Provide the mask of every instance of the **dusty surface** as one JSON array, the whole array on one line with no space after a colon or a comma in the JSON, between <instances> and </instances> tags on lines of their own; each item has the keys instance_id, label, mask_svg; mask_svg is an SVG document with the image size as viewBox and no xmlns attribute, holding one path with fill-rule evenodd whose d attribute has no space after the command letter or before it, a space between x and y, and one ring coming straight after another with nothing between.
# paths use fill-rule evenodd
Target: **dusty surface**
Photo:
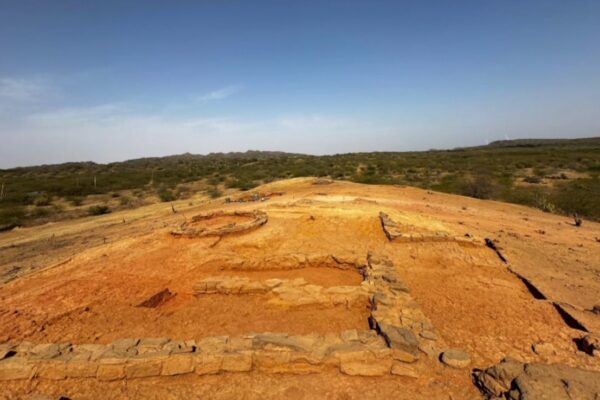
<instances>
[{"instance_id":1,"label":"dusty surface","mask_svg":"<svg viewBox=\"0 0 600 400\"><path fill-rule=\"evenodd\" d=\"M368 252L375 251L390 257L417 302L448 345L468 351L474 368L486 368L508 355L524 362L551 362L600 371L600 360L578 350L574 341L585 333L568 326L550 302L536 299L490 248L450 242L393 243L387 240L378 217L380 211L417 232L441 232L459 237L469 234L475 239L492 238L498 243L513 269L534 282L550 300L569 303L594 330L600 316L587 311L600 302L600 225L586 221L580 229L573 226L570 219L519 206L435 193L417 189L336 182L328 185L312 185L313 179L299 179L269 184L260 191L281 191L285 194L260 202L224 204L218 200L192 205L174 203L178 211L175 215L169 205L155 205L131 211L8 232L0 235L0 279L7 282L0 286L0 341L105 343L119 338L165 336L188 340L209 335L235 335L247 332L280 331L300 334L336 332L347 329L368 329L368 306L311 306L284 308L267 305L264 296L193 295L192 284L209 276L243 276L258 280L303 278L311 283L326 286L357 285L363 278L347 265L364 263ZM335 371L307 376L275 375L254 373L155 378L106 383L86 380L13 382L3 385L5 393L41 393L64 394L76 398L206 398L365 398L388 395L398 398L473 399L481 395L471 382L470 369L453 370L432 359L423 361L418 379L391 376L377 378L349 377ZM221 238L174 238L169 232L194 215L215 210L257 210L268 213L268 223L253 231ZM177 295L155 309L135 306L166 287ZM532 345L550 343L551 352L533 352Z\"/></svg>"}]
</instances>

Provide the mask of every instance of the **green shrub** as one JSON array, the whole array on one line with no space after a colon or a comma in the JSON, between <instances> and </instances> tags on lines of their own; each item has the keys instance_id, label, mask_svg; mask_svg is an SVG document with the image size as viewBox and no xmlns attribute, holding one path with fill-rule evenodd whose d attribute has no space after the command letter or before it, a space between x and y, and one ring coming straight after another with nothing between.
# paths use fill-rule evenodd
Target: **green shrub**
<instances>
[{"instance_id":1,"label":"green shrub","mask_svg":"<svg viewBox=\"0 0 600 400\"><path fill-rule=\"evenodd\" d=\"M158 193L158 195L159 197L162 202L170 202L176 200L176 196L172 191L168 190L163 190Z\"/></svg>"},{"instance_id":2,"label":"green shrub","mask_svg":"<svg viewBox=\"0 0 600 400\"><path fill-rule=\"evenodd\" d=\"M533 184L537 184L542 183L543 179L539 176L527 176L522 180L525 182Z\"/></svg>"},{"instance_id":3,"label":"green shrub","mask_svg":"<svg viewBox=\"0 0 600 400\"><path fill-rule=\"evenodd\" d=\"M223 193L215 186L212 186L207 190L207 194L213 199L221 197Z\"/></svg>"},{"instance_id":4,"label":"green shrub","mask_svg":"<svg viewBox=\"0 0 600 400\"><path fill-rule=\"evenodd\" d=\"M483 175L480 175L470 179L463 185L462 194L472 197L480 199L487 199L492 198L496 190L495 184L491 178Z\"/></svg>"},{"instance_id":5,"label":"green shrub","mask_svg":"<svg viewBox=\"0 0 600 400\"><path fill-rule=\"evenodd\" d=\"M81 206L83 202L84 198L81 196L69 196L67 200L74 206Z\"/></svg>"},{"instance_id":6,"label":"green shrub","mask_svg":"<svg viewBox=\"0 0 600 400\"><path fill-rule=\"evenodd\" d=\"M39 195L34 198L33 203L36 207L41 207L50 205L51 201L50 197L46 194L44 193Z\"/></svg>"},{"instance_id":7,"label":"green shrub","mask_svg":"<svg viewBox=\"0 0 600 400\"><path fill-rule=\"evenodd\" d=\"M94 216L106 214L110 213L111 211L109 207L105 205L95 205L97 206L92 206L88 208L88 214Z\"/></svg>"}]
</instances>

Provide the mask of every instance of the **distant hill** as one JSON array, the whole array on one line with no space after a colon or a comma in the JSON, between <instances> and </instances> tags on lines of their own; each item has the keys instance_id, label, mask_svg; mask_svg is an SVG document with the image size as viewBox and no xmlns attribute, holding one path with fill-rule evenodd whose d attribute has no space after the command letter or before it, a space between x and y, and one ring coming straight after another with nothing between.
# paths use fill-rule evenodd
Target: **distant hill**
<instances>
[{"instance_id":1,"label":"distant hill","mask_svg":"<svg viewBox=\"0 0 600 400\"><path fill-rule=\"evenodd\" d=\"M576 139L524 139L496 141L484 146L429 151L353 153L319 156L273 151L251 151L197 155L188 153L163 157L152 157L102 164L91 162L75 162L0 170L0 227L36 223L63 218L74 209L81 215L90 204L107 206L91 212L134 206L150 198L168 201L183 197L193 188L203 190L212 197L217 197L226 189L248 190L269 181L304 176L316 176L364 183L409 185L435 190L534 206L552 212L575 213L600 220L600 138Z\"/></svg>"}]
</instances>

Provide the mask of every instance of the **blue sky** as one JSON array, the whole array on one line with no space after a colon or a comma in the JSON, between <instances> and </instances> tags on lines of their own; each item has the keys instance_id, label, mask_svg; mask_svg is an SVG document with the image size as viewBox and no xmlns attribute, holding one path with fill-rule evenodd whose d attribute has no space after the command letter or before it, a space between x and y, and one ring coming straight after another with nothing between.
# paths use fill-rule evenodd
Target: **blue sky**
<instances>
[{"instance_id":1,"label":"blue sky","mask_svg":"<svg viewBox=\"0 0 600 400\"><path fill-rule=\"evenodd\" d=\"M396 151L478 145L497 139L527 137L573 137L600 136L600 2L596 1L307 1L51 1L1 0L0 13L0 167L86 160L103 162L187 152L206 153L215 151L276 150L322 154L358 151Z\"/></svg>"}]
</instances>

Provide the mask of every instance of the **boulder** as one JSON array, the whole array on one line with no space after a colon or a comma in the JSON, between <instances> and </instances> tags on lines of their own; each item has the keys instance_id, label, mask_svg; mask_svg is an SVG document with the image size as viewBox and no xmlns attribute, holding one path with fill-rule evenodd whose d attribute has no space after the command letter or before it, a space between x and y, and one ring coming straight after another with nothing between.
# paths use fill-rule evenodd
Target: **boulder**
<instances>
[{"instance_id":1,"label":"boulder","mask_svg":"<svg viewBox=\"0 0 600 400\"><path fill-rule=\"evenodd\" d=\"M474 381L487 399L530 400L544 399L561 400L595 400L600 398L600 372L589 371L558 364L541 364L537 363L525 364L509 359L505 359L499 364L484 370L475 370L474 375Z\"/></svg>"}]
</instances>

